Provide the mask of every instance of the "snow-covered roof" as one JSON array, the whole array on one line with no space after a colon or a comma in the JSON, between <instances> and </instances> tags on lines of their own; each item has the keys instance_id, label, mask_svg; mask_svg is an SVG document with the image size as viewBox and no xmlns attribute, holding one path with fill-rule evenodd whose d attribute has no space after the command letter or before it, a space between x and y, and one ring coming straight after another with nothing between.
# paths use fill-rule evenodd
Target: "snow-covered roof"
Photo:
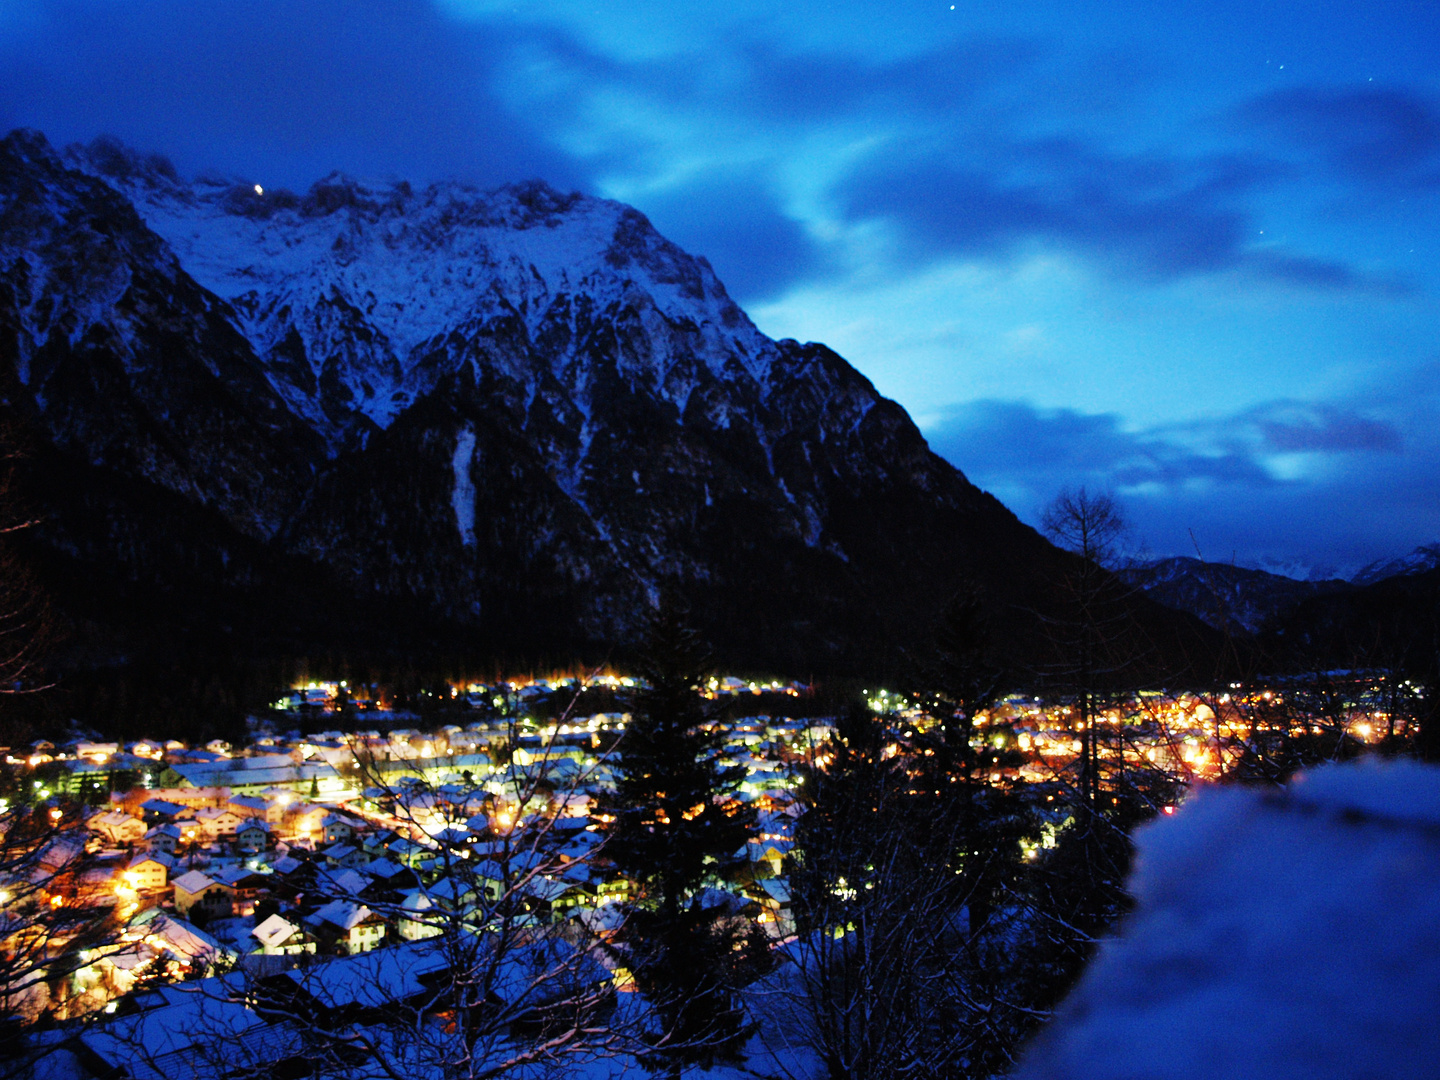
<instances>
[{"instance_id":1,"label":"snow-covered roof","mask_svg":"<svg viewBox=\"0 0 1440 1080\"><path fill-rule=\"evenodd\" d=\"M275 948L279 946L300 930L299 926L289 922L280 915L276 913L271 915L251 930L251 934L261 942L266 948Z\"/></svg>"},{"instance_id":2,"label":"snow-covered roof","mask_svg":"<svg viewBox=\"0 0 1440 1080\"><path fill-rule=\"evenodd\" d=\"M186 810L186 806L163 799L157 798L148 800L141 804L140 809L147 813L155 813L167 816L174 816Z\"/></svg>"},{"instance_id":3,"label":"snow-covered roof","mask_svg":"<svg viewBox=\"0 0 1440 1080\"><path fill-rule=\"evenodd\" d=\"M342 899L336 899L316 910L311 917L311 921L328 923L343 930L348 931L365 922L373 913L365 905Z\"/></svg>"},{"instance_id":4,"label":"snow-covered roof","mask_svg":"<svg viewBox=\"0 0 1440 1080\"><path fill-rule=\"evenodd\" d=\"M366 875L355 870L346 868L339 870L320 869L316 875L316 888L325 894L346 897L358 897L362 891L370 885L371 881Z\"/></svg>"},{"instance_id":5,"label":"snow-covered roof","mask_svg":"<svg viewBox=\"0 0 1440 1080\"><path fill-rule=\"evenodd\" d=\"M387 881L404 872L405 868L391 860L383 857L379 857L373 860L361 869L372 877Z\"/></svg>"},{"instance_id":6,"label":"snow-covered roof","mask_svg":"<svg viewBox=\"0 0 1440 1080\"><path fill-rule=\"evenodd\" d=\"M402 944L325 962L286 973L288 977L324 1006L335 1008L356 1005L373 1008L386 1007L413 997L424 990L423 977L446 968L449 957L433 940Z\"/></svg>"},{"instance_id":7,"label":"snow-covered roof","mask_svg":"<svg viewBox=\"0 0 1440 1080\"><path fill-rule=\"evenodd\" d=\"M192 870L175 879L170 883L178 890L182 890L193 895L201 892L218 884L214 880L199 870Z\"/></svg>"}]
</instances>

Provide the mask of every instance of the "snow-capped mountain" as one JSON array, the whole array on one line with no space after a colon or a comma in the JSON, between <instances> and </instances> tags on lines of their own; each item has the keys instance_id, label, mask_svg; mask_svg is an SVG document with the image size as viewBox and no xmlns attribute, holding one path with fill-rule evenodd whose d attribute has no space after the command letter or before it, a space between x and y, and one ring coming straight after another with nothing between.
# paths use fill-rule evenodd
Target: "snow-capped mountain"
<instances>
[{"instance_id":1,"label":"snow-capped mountain","mask_svg":"<svg viewBox=\"0 0 1440 1080\"><path fill-rule=\"evenodd\" d=\"M0 140L0 354L8 411L32 444L45 542L69 582L81 572L137 595L207 596L227 609L286 611L306 589L416 608L495 641L552 649L586 641L624 641L659 587L680 587L724 656L774 664L875 662L882 651L914 644L961 576L987 583L1021 640L1032 628L1060 554L930 450L905 413L826 347L765 338L730 299L707 263L669 244L635 209L530 183L485 192L459 184L362 183L331 175L301 196L234 179L182 180L166 162L108 142L58 152L33 131Z\"/></svg>"}]
</instances>

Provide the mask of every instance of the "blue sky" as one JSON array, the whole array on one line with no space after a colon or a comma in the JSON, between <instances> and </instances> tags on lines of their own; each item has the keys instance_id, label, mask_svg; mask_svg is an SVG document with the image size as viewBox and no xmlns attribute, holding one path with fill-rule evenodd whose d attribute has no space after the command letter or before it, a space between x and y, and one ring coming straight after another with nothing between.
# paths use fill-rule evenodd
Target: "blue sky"
<instances>
[{"instance_id":1,"label":"blue sky","mask_svg":"<svg viewBox=\"0 0 1440 1080\"><path fill-rule=\"evenodd\" d=\"M172 157L183 171L218 169L297 189L330 171L500 183L529 176L635 204L681 246L706 256L767 334L827 342L909 409L936 449L1031 522L1063 485L1114 489L1147 549L1304 571L1350 570L1440 538L1440 9L1432 2L965 3L961 2L501 3L484 0L7 0L0 8L0 127L35 126L60 143L107 133Z\"/></svg>"}]
</instances>

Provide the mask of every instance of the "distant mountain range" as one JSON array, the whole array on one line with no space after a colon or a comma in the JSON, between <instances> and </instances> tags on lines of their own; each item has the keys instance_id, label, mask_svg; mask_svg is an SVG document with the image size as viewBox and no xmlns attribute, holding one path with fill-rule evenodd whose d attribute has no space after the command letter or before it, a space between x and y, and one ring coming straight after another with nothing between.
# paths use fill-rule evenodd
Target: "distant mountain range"
<instances>
[{"instance_id":1,"label":"distant mountain range","mask_svg":"<svg viewBox=\"0 0 1440 1080\"><path fill-rule=\"evenodd\" d=\"M707 263L664 240L634 208L528 183L485 192L460 184L362 183L334 174L301 195L231 178L181 179L167 161L106 141L58 152L37 132L15 131L0 143L0 393L28 459L31 503L44 520L30 540L75 641L118 656L206 636L234 649L382 649L405 637L548 657L629 640L661 588L679 589L724 661L777 668L876 671L923 645L938 610L962 579L978 580L994 598L1006 639L1018 653L1034 647L1066 557L931 450L905 412L825 346L767 339L729 297ZM1152 604L1139 609L1159 638L1194 635L1195 625Z\"/></svg>"},{"instance_id":2,"label":"distant mountain range","mask_svg":"<svg viewBox=\"0 0 1440 1080\"><path fill-rule=\"evenodd\" d=\"M1171 557L1141 563L1125 570L1122 576L1154 599L1176 610L1191 613L1213 627L1252 636L1267 632L1283 635L1294 620L1344 621L1338 612L1369 610L1389 597L1400 598L1411 584L1422 591L1440 566L1440 545L1426 545L1403 557L1370 564L1350 579L1301 580L1256 569L1186 557Z\"/></svg>"},{"instance_id":3,"label":"distant mountain range","mask_svg":"<svg viewBox=\"0 0 1440 1080\"><path fill-rule=\"evenodd\" d=\"M1311 597L1351 589L1351 583L1337 579L1317 581L1300 580L1256 569L1180 556L1149 561L1127 569L1123 576L1152 598L1172 608L1194 614L1210 626L1255 635L1268 623Z\"/></svg>"}]
</instances>

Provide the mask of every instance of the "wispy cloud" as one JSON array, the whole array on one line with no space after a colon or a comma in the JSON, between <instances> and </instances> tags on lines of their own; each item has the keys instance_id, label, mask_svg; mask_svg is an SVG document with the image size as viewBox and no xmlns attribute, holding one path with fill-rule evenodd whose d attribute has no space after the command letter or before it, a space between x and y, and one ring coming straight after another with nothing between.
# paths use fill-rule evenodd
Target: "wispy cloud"
<instances>
[{"instance_id":1,"label":"wispy cloud","mask_svg":"<svg viewBox=\"0 0 1440 1080\"><path fill-rule=\"evenodd\" d=\"M1193 554L1196 543L1208 558L1240 558L1259 564L1302 551L1330 553L1316 567L1353 569L1389 552L1404 551L1440 532L1440 499L1435 478L1440 467L1440 439L1406 440L1397 422L1332 403L1280 401L1235 414L1145 430L1130 430L1117 415L1037 409L1020 402L981 401L954 408L926 433L935 449L1031 522L1062 487L1080 483L1119 493L1143 539L1154 552Z\"/></svg>"},{"instance_id":2,"label":"wispy cloud","mask_svg":"<svg viewBox=\"0 0 1440 1080\"><path fill-rule=\"evenodd\" d=\"M1241 121L1281 140L1286 147L1321 163L1346 180L1365 184L1427 189L1440 188L1440 100L1408 88L1366 86L1360 87L1301 87L1268 93L1243 104L1236 112Z\"/></svg>"}]
</instances>

